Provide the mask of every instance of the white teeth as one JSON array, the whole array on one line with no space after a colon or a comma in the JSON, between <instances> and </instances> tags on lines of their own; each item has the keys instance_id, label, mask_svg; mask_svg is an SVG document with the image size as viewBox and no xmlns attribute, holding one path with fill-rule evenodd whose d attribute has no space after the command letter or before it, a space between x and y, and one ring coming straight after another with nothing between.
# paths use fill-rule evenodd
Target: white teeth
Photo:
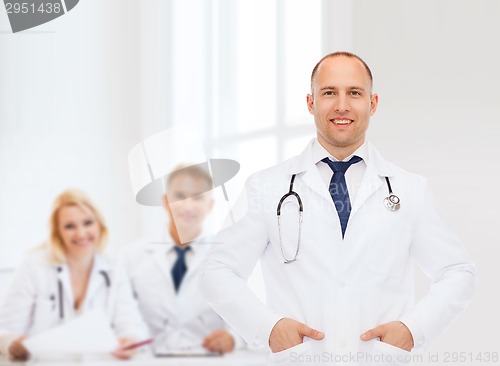
<instances>
[{"instance_id":1,"label":"white teeth","mask_svg":"<svg viewBox=\"0 0 500 366\"><path fill-rule=\"evenodd\" d=\"M335 125L336 124L340 124L343 125L348 124L352 122L351 120L334 120Z\"/></svg>"},{"instance_id":2,"label":"white teeth","mask_svg":"<svg viewBox=\"0 0 500 366\"><path fill-rule=\"evenodd\" d=\"M86 240L84 241L79 241L75 242L76 245L81 246L85 246L89 244L91 242Z\"/></svg>"}]
</instances>

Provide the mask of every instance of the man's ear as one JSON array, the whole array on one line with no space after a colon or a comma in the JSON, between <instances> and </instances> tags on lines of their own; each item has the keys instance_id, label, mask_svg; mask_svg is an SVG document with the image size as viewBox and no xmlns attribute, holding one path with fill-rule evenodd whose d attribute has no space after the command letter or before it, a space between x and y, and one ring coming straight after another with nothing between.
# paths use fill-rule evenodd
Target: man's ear
<instances>
[{"instance_id":1,"label":"man's ear","mask_svg":"<svg viewBox=\"0 0 500 366\"><path fill-rule=\"evenodd\" d=\"M314 115L314 96L311 94L307 94L307 95L306 99L309 112L310 113L313 115Z\"/></svg>"},{"instance_id":2,"label":"man's ear","mask_svg":"<svg viewBox=\"0 0 500 366\"><path fill-rule=\"evenodd\" d=\"M167 195L166 193L162 196L163 206L168 213L170 213L170 207Z\"/></svg>"},{"instance_id":3,"label":"man's ear","mask_svg":"<svg viewBox=\"0 0 500 366\"><path fill-rule=\"evenodd\" d=\"M379 97L378 99L378 94L372 94L371 97L370 114L370 116L373 116L377 109L378 103Z\"/></svg>"}]
</instances>

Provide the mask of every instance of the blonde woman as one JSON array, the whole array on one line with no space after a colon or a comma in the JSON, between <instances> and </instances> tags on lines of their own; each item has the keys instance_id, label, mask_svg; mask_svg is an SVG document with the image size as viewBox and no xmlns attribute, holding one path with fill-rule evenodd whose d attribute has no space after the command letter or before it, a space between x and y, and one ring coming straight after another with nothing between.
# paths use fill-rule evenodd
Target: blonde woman
<instances>
[{"instance_id":1,"label":"blonde woman","mask_svg":"<svg viewBox=\"0 0 500 366\"><path fill-rule=\"evenodd\" d=\"M30 356L23 344L24 339L68 321L85 312L94 309L103 309L108 316L111 324L119 340L121 347L113 353L117 358L126 359L132 356L133 351L124 351L123 347L146 338L149 334L139 312L126 277L119 268L112 267L102 254L105 247L108 230L101 214L96 207L83 192L76 190L67 190L58 196L55 200L50 218L50 237L47 243L33 251L19 268L0 310L0 353L9 355L12 359L23 360Z\"/></svg>"}]
</instances>

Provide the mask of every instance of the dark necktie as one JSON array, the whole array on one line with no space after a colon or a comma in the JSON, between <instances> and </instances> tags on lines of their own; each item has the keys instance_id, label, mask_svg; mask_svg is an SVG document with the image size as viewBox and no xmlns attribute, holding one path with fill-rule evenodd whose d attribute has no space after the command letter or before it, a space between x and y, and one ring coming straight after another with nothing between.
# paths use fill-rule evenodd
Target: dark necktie
<instances>
[{"instance_id":1,"label":"dark necktie","mask_svg":"<svg viewBox=\"0 0 500 366\"><path fill-rule=\"evenodd\" d=\"M177 259L174 264L172 268L172 276L176 292L178 292L179 288L187 269L185 258L186 253L191 247L181 248L177 246L174 246L177 255Z\"/></svg>"},{"instance_id":2,"label":"dark necktie","mask_svg":"<svg viewBox=\"0 0 500 366\"><path fill-rule=\"evenodd\" d=\"M327 163L334 173L331 179L329 187L329 191L337 210L340 221L342 232L342 239L344 236L351 210L351 205L345 177L345 173L350 166L362 160L363 159L357 156L353 156L348 162L335 162L327 158L322 159L323 162Z\"/></svg>"}]
</instances>

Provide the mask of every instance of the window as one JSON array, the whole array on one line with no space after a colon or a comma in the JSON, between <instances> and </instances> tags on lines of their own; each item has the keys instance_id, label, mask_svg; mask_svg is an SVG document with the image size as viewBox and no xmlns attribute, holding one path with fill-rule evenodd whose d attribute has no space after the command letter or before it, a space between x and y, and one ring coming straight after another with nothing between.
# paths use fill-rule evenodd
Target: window
<instances>
[{"instance_id":1,"label":"window","mask_svg":"<svg viewBox=\"0 0 500 366\"><path fill-rule=\"evenodd\" d=\"M306 110L305 95L309 89L309 72L323 52L325 27L323 19L326 0L153 0L117 10L109 8L105 17L93 19L89 27L89 12L75 12L69 21L48 23L20 38L4 36L0 41L2 55L0 76L5 80L0 91L0 166L2 185L0 193L0 268L12 267L22 259L26 251L45 240L48 233L46 222L53 198L65 188L76 187L85 190L103 211L109 225L111 248L125 245L158 226L162 209L141 208L134 202L127 167L127 154L131 148L145 138L174 125L197 123L206 143L207 157L230 158L241 163L241 172L226 185L231 200L237 198L245 179L252 173L277 163L300 152L314 133L312 118Z\"/></svg>"}]
</instances>

